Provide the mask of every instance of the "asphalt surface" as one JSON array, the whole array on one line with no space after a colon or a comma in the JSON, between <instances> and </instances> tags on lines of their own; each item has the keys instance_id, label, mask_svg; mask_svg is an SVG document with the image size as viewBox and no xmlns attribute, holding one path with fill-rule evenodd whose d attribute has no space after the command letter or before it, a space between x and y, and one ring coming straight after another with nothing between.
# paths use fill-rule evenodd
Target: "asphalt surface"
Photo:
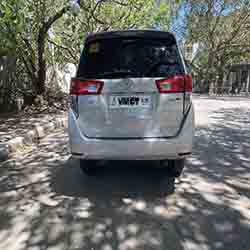
<instances>
[{"instance_id":1,"label":"asphalt surface","mask_svg":"<svg viewBox=\"0 0 250 250\"><path fill-rule=\"evenodd\" d=\"M167 178L163 170L155 170L156 163L152 162L115 161L107 163L97 177L86 177L79 169L78 162L70 157L67 151L67 134L63 131L58 131L42 140L37 148L27 148L25 152L17 154L10 160L0 165L0 250L72 250L157 250L215 250L250 250L250 98L217 98L195 97L195 103L197 127L195 141L194 153L188 160L183 176L177 180Z\"/></svg>"}]
</instances>

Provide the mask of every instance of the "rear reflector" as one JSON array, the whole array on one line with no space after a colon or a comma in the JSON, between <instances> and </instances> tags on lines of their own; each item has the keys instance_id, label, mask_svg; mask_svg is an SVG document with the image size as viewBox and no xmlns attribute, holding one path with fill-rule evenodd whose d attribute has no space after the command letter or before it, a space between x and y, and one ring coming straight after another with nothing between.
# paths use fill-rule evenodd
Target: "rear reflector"
<instances>
[{"instance_id":1,"label":"rear reflector","mask_svg":"<svg viewBox=\"0 0 250 250\"><path fill-rule=\"evenodd\" d=\"M70 94L73 95L96 95L101 94L101 93L103 86L104 83L102 81L92 80L88 80L72 79L71 81Z\"/></svg>"},{"instance_id":2,"label":"rear reflector","mask_svg":"<svg viewBox=\"0 0 250 250\"><path fill-rule=\"evenodd\" d=\"M173 93L188 92L192 92L192 77L189 75L177 75L179 76L174 76L173 78L158 80L156 80L156 84L158 89L160 93Z\"/></svg>"}]
</instances>

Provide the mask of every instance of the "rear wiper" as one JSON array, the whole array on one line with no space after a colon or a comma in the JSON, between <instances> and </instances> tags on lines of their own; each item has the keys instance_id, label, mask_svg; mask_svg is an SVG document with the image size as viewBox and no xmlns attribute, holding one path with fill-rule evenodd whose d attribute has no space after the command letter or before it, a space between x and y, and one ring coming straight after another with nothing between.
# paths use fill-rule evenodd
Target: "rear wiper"
<instances>
[{"instance_id":1,"label":"rear wiper","mask_svg":"<svg viewBox=\"0 0 250 250\"><path fill-rule=\"evenodd\" d=\"M116 76L120 76L120 75L124 76L125 75L129 75L134 73L136 73L130 70L116 70L118 71L105 72L97 75L97 77L105 77Z\"/></svg>"}]
</instances>

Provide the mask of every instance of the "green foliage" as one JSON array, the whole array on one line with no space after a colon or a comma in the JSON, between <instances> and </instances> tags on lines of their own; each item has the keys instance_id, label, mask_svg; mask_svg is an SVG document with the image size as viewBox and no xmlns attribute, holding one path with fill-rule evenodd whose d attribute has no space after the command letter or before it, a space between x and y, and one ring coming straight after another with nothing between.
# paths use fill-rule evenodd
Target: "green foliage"
<instances>
[{"instance_id":1,"label":"green foliage","mask_svg":"<svg viewBox=\"0 0 250 250\"><path fill-rule=\"evenodd\" d=\"M222 1L206 0L199 1L193 0L188 0L190 12L188 19L188 30L187 43L199 43L202 47L202 53L193 60L196 65L196 69L199 69L197 73L201 75L204 80L205 84L215 81L217 76L222 76L226 70L227 66L236 62L243 61L249 61L250 21L250 5L249 1L221 0Z\"/></svg>"},{"instance_id":2,"label":"green foliage","mask_svg":"<svg viewBox=\"0 0 250 250\"><path fill-rule=\"evenodd\" d=\"M71 6L72 0L1 0L0 5L0 54L14 54L17 60L18 67L23 70L17 72L21 79L26 79L26 85L36 94L42 94L45 90L46 70L54 65L63 65L69 62L77 64L82 47L84 38L90 33L110 30L123 29L138 29L155 28L164 30L168 30L170 21L170 7L167 1L163 1L158 7L155 0L126 0L122 1L110 0L89 0L81 1L81 9L79 14L73 13Z\"/></svg>"},{"instance_id":3,"label":"green foliage","mask_svg":"<svg viewBox=\"0 0 250 250\"><path fill-rule=\"evenodd\" d=\"M155 0L150 0L146 1L142 0L128 0L117 2L119 1L102 1L88 0L81 3L81 12L76 16L69 13L57 22L53 30L54 35L51 42L53 43L56 51L55 55L58 62L71 62L77 64L79 59L79 55L83 45L83 41L87 34L94 32L123 29L140 29L155 28L168 31L170 22L170 6L166 3L161 3L158 7Z\"/></svg>"},{"instance_id":4,"label":"green foliage","mask_svg":"<svg viewBox=\"0 0 250 250\"><path fill-rule=\"evenodd\" d=\"M153 19L152 21L155 26L160 28L162 30L168 30L169 28L170 16L171 18L170 11L170 6L165 3L161 2L159 6L153 17Z\"/></svg>"},{"instance_id":5,"label":"green foliage","mask_svg":"<svg viewBox=\"0 0 250 250\"><path fill-rule=\"evenodd\" d=\"M7 53L12 52L14 51L17 45L18 34L23 28L23 20L24 14L20 9L22 5L22 0L2 0L0 3L0 38L1 36L0 43L0 55L3 54L9 54Z\"/></svg>"}]
</instances>

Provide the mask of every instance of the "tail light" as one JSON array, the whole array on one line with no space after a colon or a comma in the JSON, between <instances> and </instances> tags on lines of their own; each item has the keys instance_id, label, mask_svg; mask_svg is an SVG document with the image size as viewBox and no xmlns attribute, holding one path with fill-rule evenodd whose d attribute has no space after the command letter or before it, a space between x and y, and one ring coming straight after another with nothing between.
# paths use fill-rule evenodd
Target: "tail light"
<instances>
[{"instance_id":1,"label":"tail light","mask_svg":"<svg viewBox=\"0 0 250 250\"><path fill-rule=\"evenodd\" d=\"M187 74L183 77L185 77L185 91L191 93L192 93L192 85L193 87L192 80L192 76L189 74Z\"/></svg>"},{"instance_id":2,"label":"tail light","mask_svg":"<svg viewBox=\"0 0 250 250\"><path fill-rule=\"evenodd\" d=\"M189 75L177 75L172 78L160 80L157 80L156 83L158 89L160 93L175 93L188 92L192 92L192 77Z\"/></svg>"},{"instance_id":3,"label":"tail light","mask_svg":"<svg viewBox=\"0 0 250 250\"><path fill-rule=\"evenodd\" d=\"M102 81L92 80L88 80L72 79L70 89L70 95L78 95L76 96L83 95L100 95L103 87L103 83Z\"/></svg>"},{"instance_id":4,"label":"tail light","mask_svg":"<svg viewBox=\"0 0 250 250\"><path fill-rule=\"evenodd\" d=\"M70 98L70 106L71 108L74 112L77 118L79 117L78 96L83 95L97 95L101 94L102 89L104 84L102 81L92 80L87 80L73 79L71 80L70 93L71 97Z\"/></svg>"}]
</instances>

